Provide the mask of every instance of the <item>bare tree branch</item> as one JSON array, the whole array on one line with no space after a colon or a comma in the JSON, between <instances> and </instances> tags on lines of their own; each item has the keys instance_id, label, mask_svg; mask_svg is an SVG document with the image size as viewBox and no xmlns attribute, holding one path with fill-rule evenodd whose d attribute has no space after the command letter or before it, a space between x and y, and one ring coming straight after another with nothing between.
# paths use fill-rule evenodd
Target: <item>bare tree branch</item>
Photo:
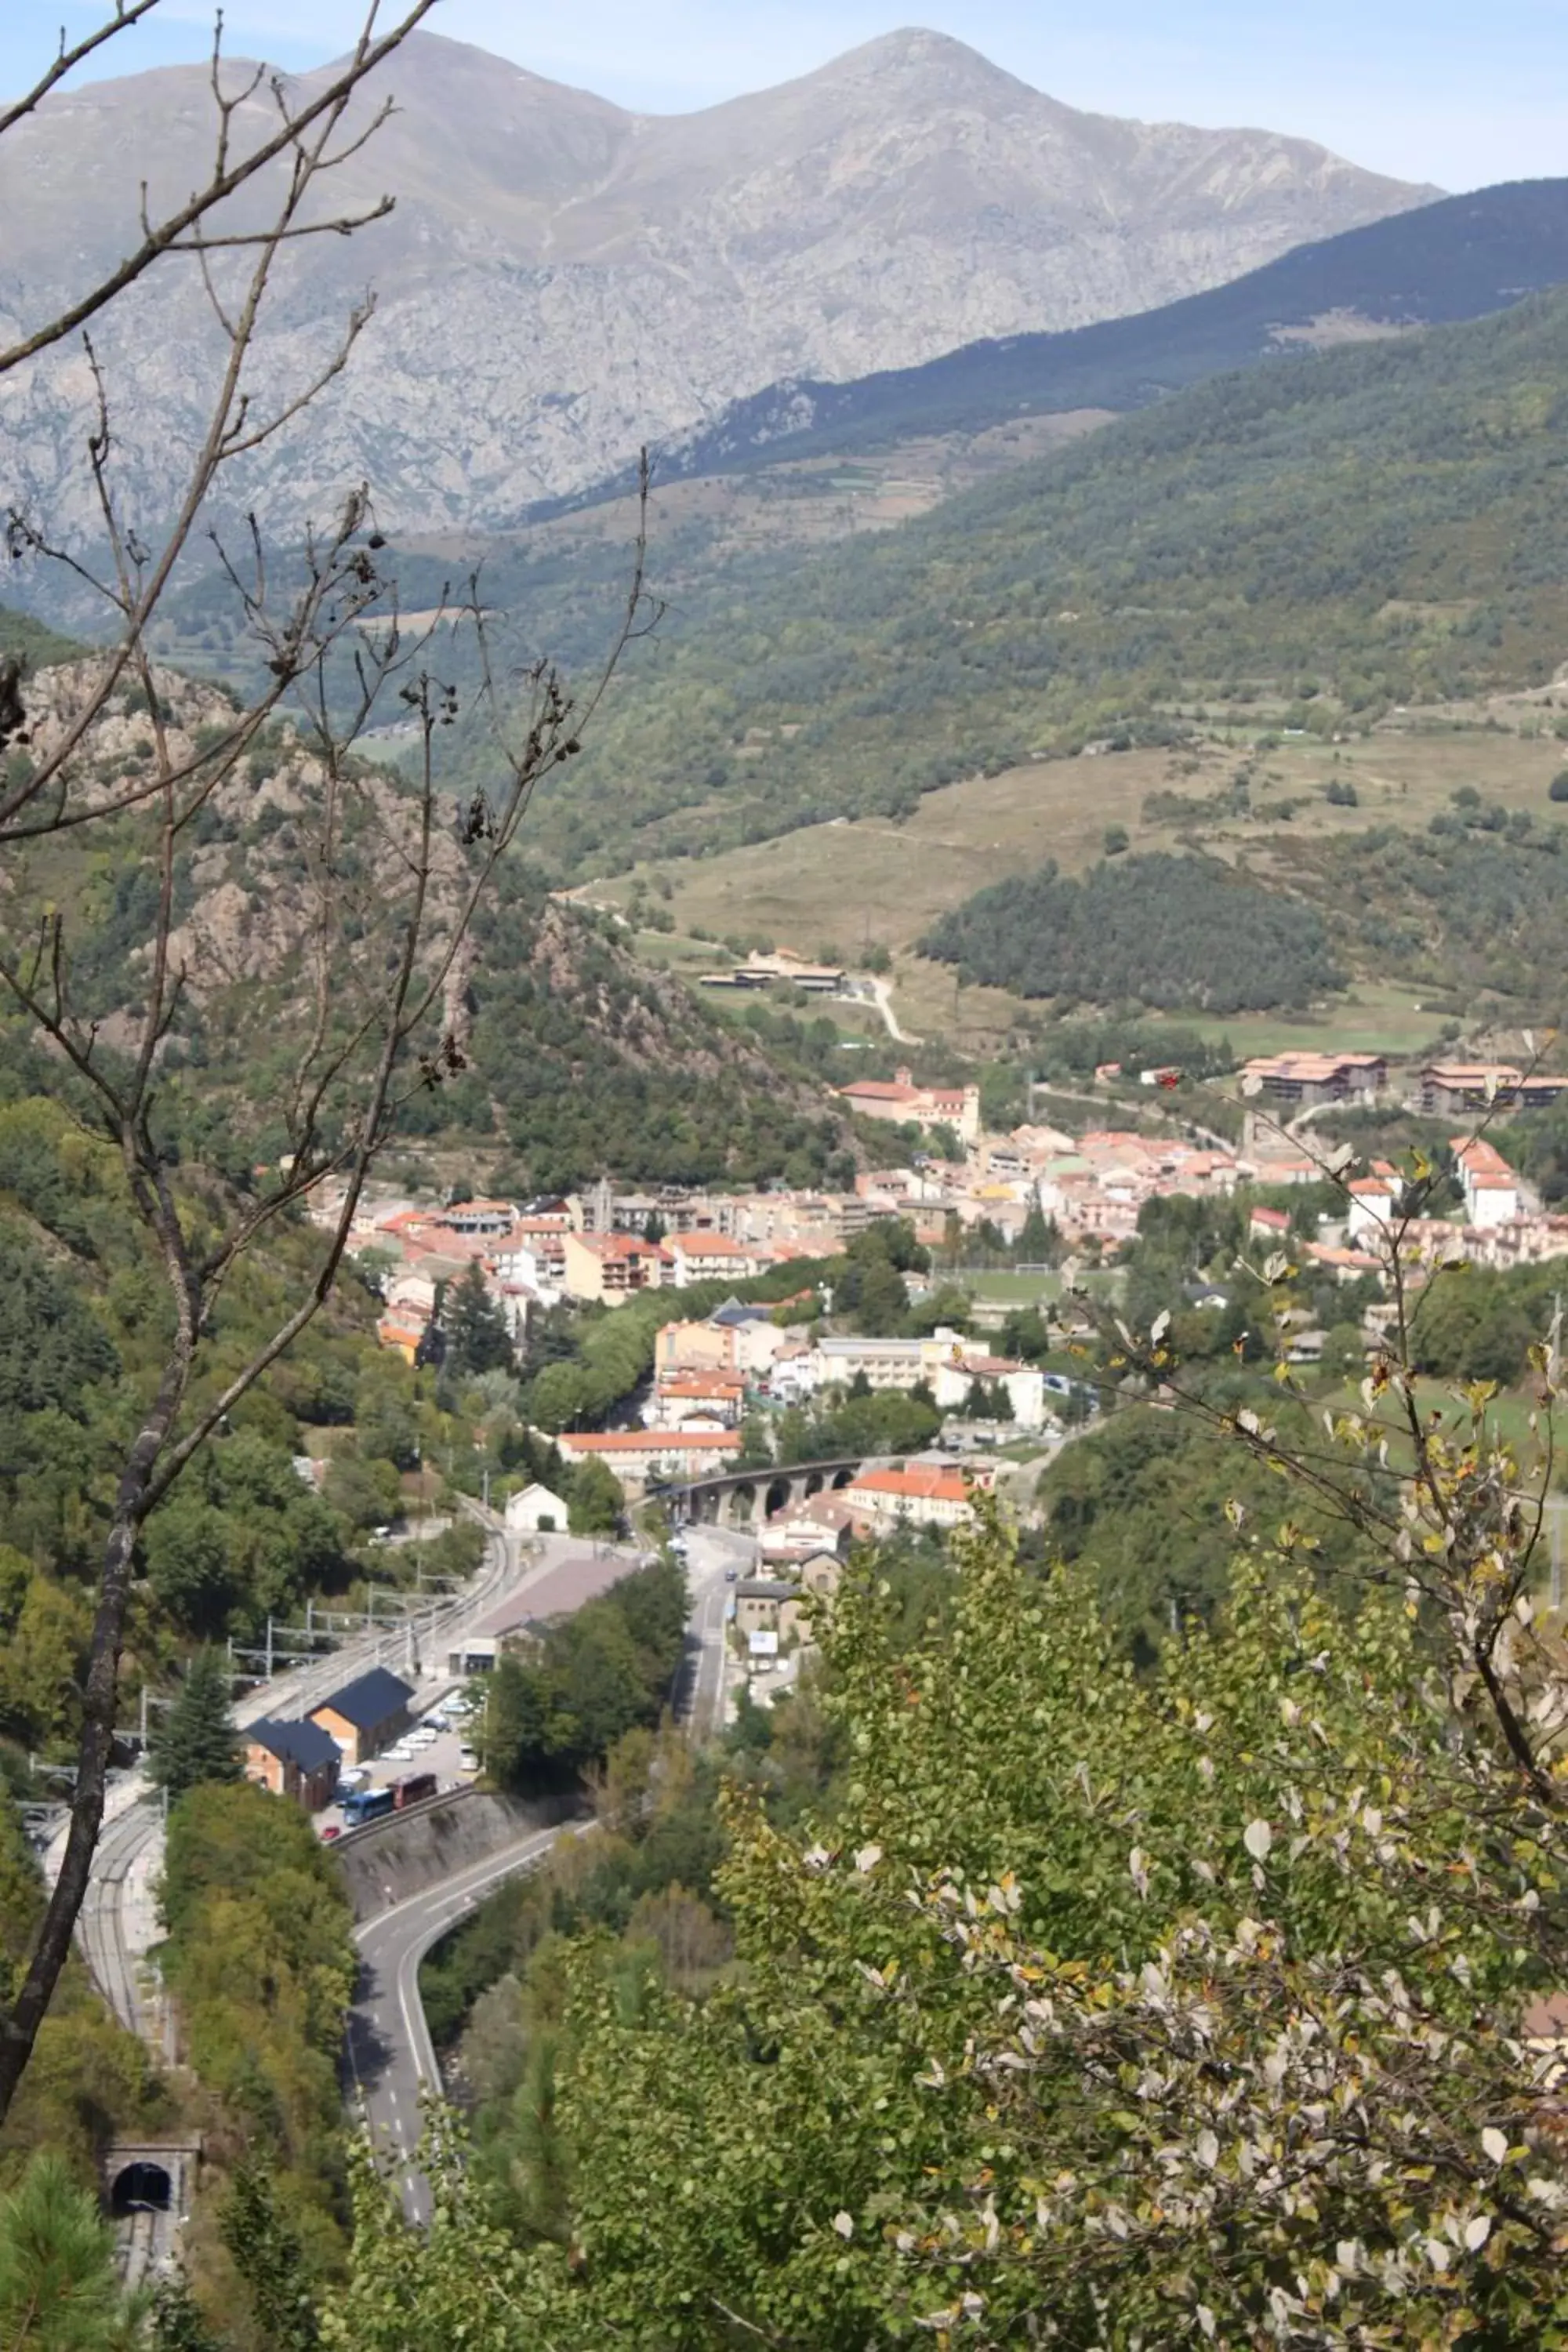
<instances>
[{"instance_id":1,"label":"bare tree branch","mask_svg":"<svg viewBox=\"0 0 1568 2352\"><path fill-rule=\"evenodd\" d=\"M138 247L98 286L0 357L0 373L83 329L167 254L195 255L223 341L202 434L170 523L150 550L129 521L120 491L111 373L85 337L96 404L83 456L109 554L89 565L45 521L12 515L11 545L68 566L113 615L113 644L30 713L19 668L0 670L0 742L26 742L30 760L0 788L0 843L16 846L94 827L155 881L155 910L139 958L135 1004L105 1003L73 957L74 918L30 897L25 871L0 908L0 984L57 1063L74 1117L116 1150L129 1198L170 1302L171 1340L121 1464L101 1556L67 1850L16 1998L0 2020L0 2119L23 2076L69 1947L98 1843L136 1551L147 1518L233 1410L319 1315L339 1277L367 1181L410 1096L462 1066L443 1016L445 995L500 862L515 844L539 780L570 762L623 655L659 617L646 588L647 466L627 602L607 660L580 706L548 664L534 669L517 730L503 719L477 591L419 631L402 625L395 583L381 572L369 490L352 487L329 529L307 534L296 571L269 562L254 516L245 567L215 539L218 579L234 597L265 679L213 738L163 707L180 684L155 662L152 626L227 468L295 424L346 365L371 311L370 297L352 312L330 360L261 409L247 376L280 252L300 236L365 226L384 205L314 225L301 215L311 191L374 133L343 130L353 95L435 5L416 0L384 36L375 33L380 0L369 0L363 32L349 63L303 107L274 79L279 129L251 154L232 154L237 97L224 90L215 39L213 170L190 203L158 221L143 206ZM217 803L243 803L242 768L287 713L308 887L299 931L280 951L279 1020L292 1070L281 1108L292 1151L259 1192L204 1193L200 1223L159 1139L164 1056L191 1009L222 988L177 917L196 818ZM204 1385L215 1314L236 1271L271 1231L300 1213L330 1177L343 1187L300 1292L210 1394ZM479 644L479 700L495 722L505 781L455 818L435 753L458 699L430 665L440 630L468 626ZM420 772L412 788L367 774L351 752L385 695L399 695L423 736ZM132 688L148 712L148 752L137 772L106 775L93 755L101 723ZM274 162L284 164L269 221L243 237L206 226L216 208ZM29 113L63 74L156 5L140 0L55 64L0 123L0 133ZM248 257L236 289L214 275L213 256L243 249Z\"/></svg>"},{"instance_id":2,"label":"bare tree branch","mask_svg":"<svg viewBox=\"0 0 1568 2352\"><path fill-rule=\"evenodd\" d=\"M287 114L280 128L251 152L232 164L225 156L205 187L156 224L144 220L142 241L121 263L52 320L10 347L0 347L0 376L63 340L99 316L175 246L179 239L299 142L303 133L327 117L336 122L356 89L430 14L437 0L415 0L390 32L373 39L375 6L348 63L331 83L296 114ZM36 106L69 67L63 66L42 79L32 96L19 102L0 123L0 132ZM84 56L123 29L119 21L104 28L83 49ZM144 0L126 18L147 14L153 0ZM328 234L340 225L323 224Z\"/></svg>"},{"instance_id":3,"label":"bare tree branch","mask_svg":"<svg viewBox=\"0 0 1568 2352\"><path fill-rule=\"evenodd\" d=\"M57 56L44 73L20 99L0 111L0 139L27 114L33 113L53 89L79 66L156 9L161 0L118 0L114 16L73 46L68 47L63 33Z\"/></svg>"}]
</instances>

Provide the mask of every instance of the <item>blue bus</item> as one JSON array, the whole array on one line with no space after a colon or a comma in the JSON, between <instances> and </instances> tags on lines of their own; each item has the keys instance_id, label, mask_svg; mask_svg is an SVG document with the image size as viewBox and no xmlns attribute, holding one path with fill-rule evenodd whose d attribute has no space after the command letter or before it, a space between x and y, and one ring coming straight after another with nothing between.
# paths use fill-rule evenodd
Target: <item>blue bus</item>
<instances>
[{"instance_id":1,"label":"blue bus","mask_svg":"<svg viewBox=\"0 0 1568 2352\"><path fill-rule=\"evenodd\" d=\"M395 1808L395 1790L391 1786L353 1791L343 1798L342 1807L344 1828L351 1831L368 1822L392 1812Z\"/></svg>"}]
</instances>

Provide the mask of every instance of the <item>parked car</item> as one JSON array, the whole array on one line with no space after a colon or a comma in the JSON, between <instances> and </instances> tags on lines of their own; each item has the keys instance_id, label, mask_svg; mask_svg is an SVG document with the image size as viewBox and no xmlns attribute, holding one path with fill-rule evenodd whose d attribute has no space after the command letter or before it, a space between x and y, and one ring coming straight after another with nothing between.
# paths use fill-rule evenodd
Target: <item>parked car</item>
<instances>
[{"instance_id":1,"label":"parked car","mask_svg":"<svg viewBox=\"0 0 1568 2352\"><path fill-rule=\"evenodd\" d=\"M339 1825L328 1823L322 1826L320 1832L321 1842L329 1843L338 1840L343 1834Z\"/></svg>"},{"instance_id":2,"label":"parked car","mask_svg":"<svg viewBox=\"0 0 1568 2352\"><path fill-rule=\"evenodd\" d=\"M415 1751L411 1741L408 1738L405 1738L384 1751L384 1760L397 1762L409 1761Z\"/></svg>"},{"instance_id":3,"label":"parked car","mask_svg":"<svg viewBox=\"0 0 1568 2352\"><path fill-rule=\"evenodd\" d=\"M459 1762L461 1769L474 1770L479 1769L479 1753L472 1746L465 1744L461 1748L459 1754Z\"/></svg>"}]
</instances>

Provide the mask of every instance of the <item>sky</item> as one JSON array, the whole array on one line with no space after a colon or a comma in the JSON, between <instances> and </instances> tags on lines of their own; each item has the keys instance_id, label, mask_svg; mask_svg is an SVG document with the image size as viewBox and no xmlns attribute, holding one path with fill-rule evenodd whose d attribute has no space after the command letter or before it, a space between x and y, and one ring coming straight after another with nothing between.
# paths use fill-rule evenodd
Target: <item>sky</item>
<instances>
[{"instance_id":1,"label":"sky","mask_svg":"<svg viewBox=\"0 0 1568 2352\"><path fill-rule=\"evenodd\" d=\"M1369 168L1458 191L1509 178L1568 175L1568 0L440 0L429 26L642 111L682 112L809 71L859 42L920 23L963 39L1024 80L1076 107L1142 119L1263 127L1312 138ZM362 20L363 0L226 0L226 47L294 69L323 62L349 45ZM64 28L73 38L101 19L111 0L0 0L0 93L26 87ZM206 0L163 0L152 17L110 45L100 70L123 72L205 56L213 16Z\"/></svg>"}]
</instances>

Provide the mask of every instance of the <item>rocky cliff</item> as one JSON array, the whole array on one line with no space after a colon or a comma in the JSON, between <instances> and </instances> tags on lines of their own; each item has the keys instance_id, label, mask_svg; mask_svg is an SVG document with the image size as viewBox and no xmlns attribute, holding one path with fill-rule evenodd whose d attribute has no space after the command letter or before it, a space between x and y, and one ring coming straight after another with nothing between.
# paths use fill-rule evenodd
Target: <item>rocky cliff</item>
<instances>
[{"instance_id":1,"label":"rocky cliff","mask_svg":"<svg viewBox=\"0 0 1568 2352\"><path fill-rule=\"evenodd\" d=\"M294 246L281 269L252 373L258 400L304 381L370 280L379 304L349 371L292 436L258 459L239 491L278 531L321 512L345 479L370 478L387 522L425 530L504 527L534 503L600 478L637 447L716 415L729 401L790 374L836 381L917 362L977 337L1062 328L1145 309L1228 279L1295 246L1411 206L1435 194L1362 171L1307 142L1258 131L1206 131L1086 116L1031 89L954 40L916 30L883 37L798 81L681 118L638 117L441 37L416 36L381 77L400 110L331 184L333 210L394 191L397 214L360 236ZM127 244L141 179L179 195L203 178L213 114L205 70L171 68L58 97L6 139L0 159L0 337L37 321ZM119 456L148 521L165 510L202 419L214 328L194 260L171 258L100 333L115 398ZM0 496L89 530L81 451L90 391L81 357L57 356L0 382ZM275 116L264 84L240 113L237 135L258 138Z\"/></svg>"}]
</instances>

